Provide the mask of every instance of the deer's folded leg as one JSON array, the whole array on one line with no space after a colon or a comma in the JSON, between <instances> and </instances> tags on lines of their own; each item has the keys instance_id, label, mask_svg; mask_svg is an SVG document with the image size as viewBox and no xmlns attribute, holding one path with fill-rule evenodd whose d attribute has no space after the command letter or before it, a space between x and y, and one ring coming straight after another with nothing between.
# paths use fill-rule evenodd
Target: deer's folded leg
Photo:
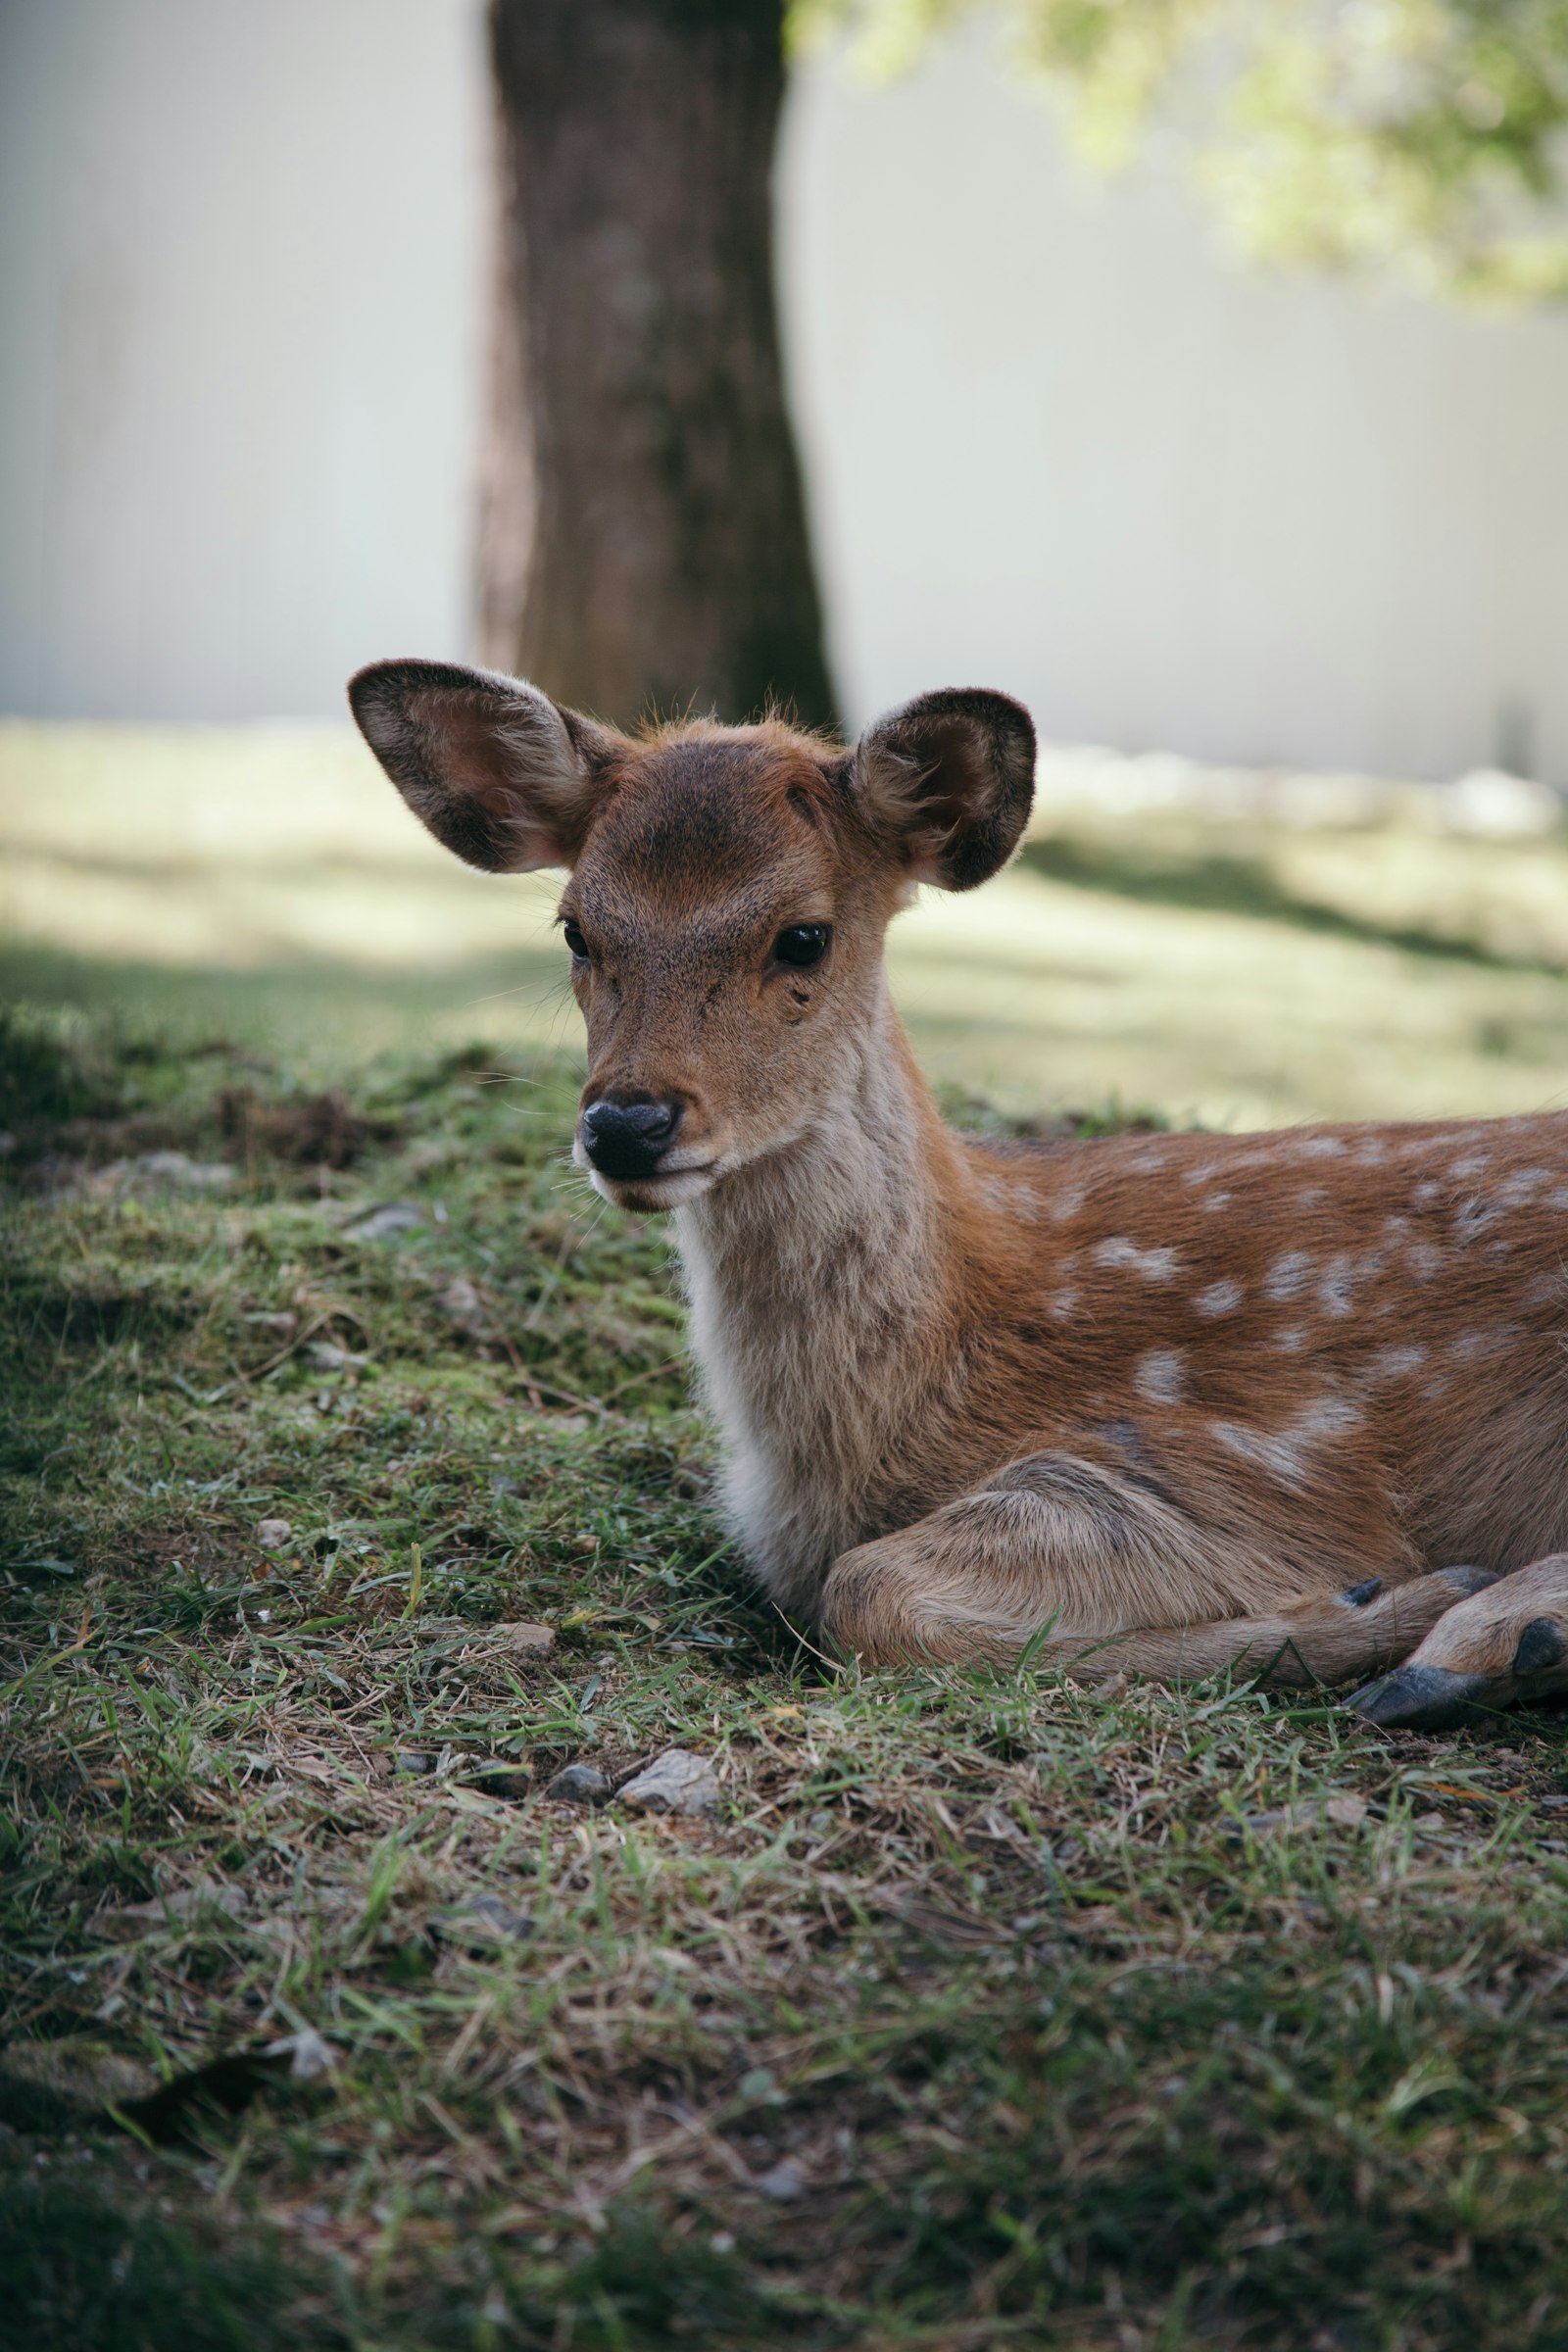
<instances>
[{"instance_id":1,"label":"deer's folded leg","mask_svg":"<svg viewBox=\"0 0 1568 2352\"><path fill-rule=\"evenodd\" d=\"M1044 1633L1039 1658L1089 1682L1126 1671L1175 1681L1233 1668L1295 1684L1349 1680L1405 1657L1440 1619L1487 1578L1479 1570L1459 1569L1384 1584L1378 1577L1270 1611L1265 1596L1281 1582L1280 1569L1200 1529L1167 1500L1074 1453L1042 1452L1014 1463L980 1489L890 1537L859 1546L836 1561L825 1588L821 1629L835 1646L868 1664L1013 1657Z\"/></svg>"},{"instance_id":2,"label":"deer's folded leg","mask_svg":"<svg viewBox=\"0 0 1568 2352\"><path fill-rule=\"evenodd\" d=\"M1446 1611L1404 1664L1355 1694L1348 1704L1369 1721L1384 1728L1448 1729L1526 1700L1568 1691L1568 1554L1556 1554L1504 1577Z\"/></svg>"}]
</instances>

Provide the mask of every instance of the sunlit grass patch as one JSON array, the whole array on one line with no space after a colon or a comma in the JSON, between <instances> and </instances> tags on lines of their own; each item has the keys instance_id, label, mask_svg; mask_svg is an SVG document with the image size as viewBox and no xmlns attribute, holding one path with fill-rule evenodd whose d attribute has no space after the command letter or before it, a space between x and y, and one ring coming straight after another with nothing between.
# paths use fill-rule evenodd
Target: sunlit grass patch
<instances>
[{"instance_id":1,"label":"sunlit grass patch","mask_svg":"<svg viewBox=\"0 0 1568 2352\"><path fill-rule=\"evenodd\" d=\"M1312 1117L1518 1112L1562 1099L1568 1043L1568 832L1499 840L1434 831L1409 821L1309 827L1149 809L1119 812L1079 797L1040 804L1034 838L1012 872L970 896L929 895L891 931L893 988L926 1068L1023 1113L1118 1100L1228 1129ZM56 726L0 721L0 928L14 945L0 973L8 992L117 1008L172 1036L264 1043L299 1067L358 1066L381 1052L431 1054L482 1037L500 1049L571 1049L578 1034L552 921L560 878L469 874L426 837L348 727L159 728Z\"/></svg>"}]
</instances>

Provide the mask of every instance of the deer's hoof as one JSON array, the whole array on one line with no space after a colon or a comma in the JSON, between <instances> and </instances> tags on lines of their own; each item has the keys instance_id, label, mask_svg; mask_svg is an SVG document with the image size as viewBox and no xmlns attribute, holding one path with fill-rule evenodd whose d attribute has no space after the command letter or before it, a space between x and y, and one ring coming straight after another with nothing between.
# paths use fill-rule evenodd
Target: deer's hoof
<instances>
[{"instance_id":1,"label":"deer's hoof","mask_svg":"<svg viewBox=\"0 0 1568 2352\"><path fill-rule=\"evenodd\" d=\"M1491 1679L1484 1675L1459 1673L1434 1665L1408 1664L1362 1688L1346 1702L1350 1709L1380 1728L1431 1731L1452 1729L1473 1721L1486 1712Z\"/></svg>"}]
</instances>

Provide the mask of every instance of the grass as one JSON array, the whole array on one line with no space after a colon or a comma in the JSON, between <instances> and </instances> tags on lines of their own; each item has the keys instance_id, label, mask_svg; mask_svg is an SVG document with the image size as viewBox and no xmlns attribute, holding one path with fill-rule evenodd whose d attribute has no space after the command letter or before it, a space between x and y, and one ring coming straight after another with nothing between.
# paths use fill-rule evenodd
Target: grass
<instances>
[{"instance_id":1,"label":"grass","mask_svg":"<svg viewBox=\"0 0 1568 2352\"><path fill-rule=\"evenodd\" d=\"M169 1056L133 1024L13 1013L4 1051L21 1161L43 1173L12 1188L6 1259L3 1999L0 2256L16 2340L32 2347L810 2345L1554 2345L1568 2333L1559 2039L1568 2004L1568 1756L1550 1718L1445 1741L1374 1737L1334 1712L1224 1687L1091 1696L1043 1674L836 1675L754 1601L705 1506L708 1436L684 1403L679 1323L658 1229L609 1218L562 1173L571 1067L476 1051L346 1072L334 1112L249 1047ZM711 1822L572 1807L544 1792L564 1762L593 1759L612 1780L669 1744L713 1758L724 1795ZM250 2055L307 2029L326 2041L331 2071L295 2085ZM192 1190L136 1164L159 1149L236 1170L223 1190ZM380 1239L355 1236L363 1211L396 1199L422 1220ZM517 1619L554 1627L547 1654L508 1646Z\"/></svg>"},{"instance_id":2,"label":"grass","mask_svg":"<svg viewBox=\"0 0 1568 2352\"><path fill-rule=\"evenodd\" d=\"M1089 1695L1042 1672L840 1675L755 1599L707 1504L710 1437L688 1404L680 1320L661 1230L607 1213L562 1164L576 1077L542 947L511 946L526 897L435 866L311 744L180 737L117 797L91 744L11 736L12 797L14 948L0 966L0 2223L1 2336L31 2351L609 2352L659 2345L1386 2352L1567 2343L1568 1737L1547 1713L1443 1740L1374 1735L1334 1708L1223 1685ZM922 911L895 969L928 1064L1015 1113L1110 1096L1164 1113L1519 1107L1555 1087L1566 1000L1544 908L1563 849L1266 840L1109 839L1087 828L980 901ZM713 1817L675 1820L551 1797L562 1765L593 1761L612 1783L670 1744L711 1759L723 1793ZM1339 910L1359 932L1296 919L1295 902Z\"/></svg>"}]
</instances>

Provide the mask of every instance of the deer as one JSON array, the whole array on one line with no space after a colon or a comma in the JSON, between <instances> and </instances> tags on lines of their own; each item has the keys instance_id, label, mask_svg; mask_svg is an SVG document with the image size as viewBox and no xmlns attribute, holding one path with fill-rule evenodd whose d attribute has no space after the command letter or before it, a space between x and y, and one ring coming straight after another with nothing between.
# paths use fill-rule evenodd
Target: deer
<instances>
[{"instance_id":1,"label":"deer","mask_svg":"<svg viewBox=\"0 0 1568 2352\"><path fill-rule=\"evenodd\" d=\"M1568 1689L1568 1115L1301 1126L1242 1134L1140 1132L1010 1140L946 1125L891 1003L884 934L921 886L968 892L998 873L1020 844L1033 803L1037 743L1026 709L994 690L938 689L876 719L851 749L772 715L734 727L706 718L623 733L512 677L446 662L395 659L359 670L348 690L358 727L414 814L456 857L488 873L565 868L558 914L589 1054L571 1154L597 1193L626 1212L671 1216L701 1396L718 1432L723 1514L763 1592L814 1640L867 1671L1027 1659L1091 1685L1136 1674L1172 1683L1230 1671L1281 1687L1357 1684L1347 1703L1385 1730L1439 1730Z\"/></svg>"}]
</instances>

